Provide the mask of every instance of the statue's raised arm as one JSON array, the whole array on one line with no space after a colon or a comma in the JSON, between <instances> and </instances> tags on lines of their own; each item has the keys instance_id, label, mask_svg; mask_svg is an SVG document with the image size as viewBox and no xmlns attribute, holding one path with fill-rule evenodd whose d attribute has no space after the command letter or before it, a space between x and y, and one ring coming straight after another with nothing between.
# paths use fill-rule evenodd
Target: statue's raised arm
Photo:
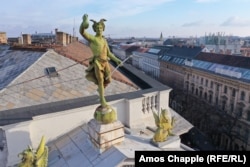
<instances>
[{"instance_id":1,"label":"statue's raised arm","mask_svg":"<svg viewBox=\"0 0 250 167\"><path fill-rule=\"evenodd\" d=\"M82 23L81 23L79 31L82 36L87 40L91 40L89 38L89 34L84 30L88 29L89 25L88 19L88 15L86 14L84 14L82 18Z\"/></svg>"}]
</instances>

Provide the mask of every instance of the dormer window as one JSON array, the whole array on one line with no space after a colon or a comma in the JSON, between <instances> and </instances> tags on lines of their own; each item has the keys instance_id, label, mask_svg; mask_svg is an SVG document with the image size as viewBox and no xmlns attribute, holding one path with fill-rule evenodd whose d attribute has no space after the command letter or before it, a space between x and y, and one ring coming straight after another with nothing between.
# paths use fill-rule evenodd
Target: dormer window
<instances>
[{"instance_id":1,"label":"dormer window","mask_svg":"<svg viewBox=\"0 0 250 167\"><path fill-rule=\"evenodd\" d=\"M45 68L45 70L46 75L48 75L50 77L58 77L59 76L58 72L57 72L55 67L49 67Z\"/></svg>"}]
</instances>

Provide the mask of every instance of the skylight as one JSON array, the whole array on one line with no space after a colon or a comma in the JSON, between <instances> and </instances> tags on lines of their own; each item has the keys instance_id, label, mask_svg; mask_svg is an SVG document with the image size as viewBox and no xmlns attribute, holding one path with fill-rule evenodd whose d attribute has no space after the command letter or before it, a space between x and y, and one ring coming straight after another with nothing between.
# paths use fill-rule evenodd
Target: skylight
<instances>
[{"instance_id":1,"label":"skylight","mask_svg":"<svg viewBox=\"0 0 250 167\"><path fill-rule=\"evenodd\" d=\"M48 75L50 77L57 77L59 75L58 72L57 72L55 67L49 67L45 68L45 70L46 75Z\"/></svg>"}]
</instances>

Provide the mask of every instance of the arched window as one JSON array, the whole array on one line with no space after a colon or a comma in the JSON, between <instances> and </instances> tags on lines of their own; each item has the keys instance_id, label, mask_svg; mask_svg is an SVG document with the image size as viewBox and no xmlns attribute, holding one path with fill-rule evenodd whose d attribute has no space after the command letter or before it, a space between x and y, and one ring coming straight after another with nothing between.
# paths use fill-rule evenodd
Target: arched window
<instances>
[{"instance_id":1,"label":"arched window","mask_svg":"<svg viewBox=\"0 0 250 167\"><path fill-rule=\"evenodd\" d=\"M203 93L201 89L199 95L201 98Z\"/></svg>"},{"instance_id":2,"label":"arched window","mask_svg":"<svg viewBox=\"0 0 250 167\"><path fill-rule=\"evenodd\" d=\"M194 87L193 85L191 89L192 93L193 95L194 93Z\"/></svg>"},{"instance_id":3,"label":"arched window","mask_svg":"<svg viewBox=\"0 0 250 167\"><path fill-rule=\"evenodd\" d=\"M224 99L222 102L222 109L224 112L226 105L226 101Z\"/></svg>"},{"instance_id":4,"label":"arched window","mask_svg":"<svg viewBox=\"0 0 250 167\"><path fill-rule=\"evenodd\" d=\"M209 94L209 103L213 102L212 101L212 94Z\"/></svg>"},{"instance_id":5,"label":"arched window","mask_svg":"<svg viewBox=\"0 0 250 167\"><path fill-rule=\"evenodd\" d=\"M206 101L207 99L207 92L205 92L204 97Z\"/></svg>"},{"instance_id":6,"label":"arched window","mask_svg":"<svg viewBox=\"0 0 250 167\"><path fill-rule=\"evenodd\" d=\"M196 91L195 93L198 97L198 88L196 88Z\"/></svg>"}]
</instances>

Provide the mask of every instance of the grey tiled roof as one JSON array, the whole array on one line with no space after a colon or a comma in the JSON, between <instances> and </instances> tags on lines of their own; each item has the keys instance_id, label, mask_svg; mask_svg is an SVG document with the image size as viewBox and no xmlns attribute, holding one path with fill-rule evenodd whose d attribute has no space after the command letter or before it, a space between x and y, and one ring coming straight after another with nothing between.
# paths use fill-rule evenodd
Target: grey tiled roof
<instances>
[{"instance_id":1,"label":"grey tiled roof","mask_svg":"<svg viewBox=\"0 0 250 167\"><path fill-rule=\"evenodd\" d=\"M186 58L193 58L197 56L202 50L202 48L201 47L193 46L194 47L190 46L173 46L171 49L164 53L166 54L163 55L174 56Z\"/></svg>"},{"instance_id":2,"label":"grey tiled roof","mask_svg":"<svg viewBox=\"0 0 250 167\"><path fill-rule=\"evenodd\" d=\"M195 58L198 60L205 61L209 62L214 63L225 65L231 66L234 67L238 67L243 68L250 69L250 57L239 56L231 55L220 54L212 53L208 53L202 52Z\"/></svg>"},{"instance_id":3,"label":"grey tiled roof","mask_svg":"<svg viewBox=\"0 0 250 167\"><path fill-rule=\"evenodd\" d=\"M8 47L3 48L3 46L0 50L0 90L4 88L6 86L11 82L19 75L24 71L37 60L42 56L43 52L38 52L22 51L12 50L8 50Z\"/></svg>"},{"instance_id":4,"label":"grey tiled roof","mask_svg":"<svg viewBox=\"0 0 250 167\"><path fill-rule=\"evenodd\" d=\"M87 97L97 95L97 86L93 83L88 81L85 77L85 71L87 67L70 59L59 54L52 50L48 50L46 53L22 51L9 51L11 52L10 56L17 56L17 58L13 60L6 59L5 63L7 67L13 70L12 72L13 74L11 78L14 81L9 84L9 82L4 84L5 89L0 92L0 111L11 109L37 105L53 102L64 100L72 99L82 97ZM113 80L108 86L105 90L105 95L111 95L118 94L126 92L136 91L137 89L128 84ZM58 72L58 77L52 77L46 76L44 70L48 67L55 67ZM2 76L4 80L9 80L8 76L9 74ZM18 66L15 62L20 62ZM25 61L22 57L26 57ZM29 66L28 70L26 66ZM24 70L23 66L26 67Z\"/></svg>"}]
</instances>

